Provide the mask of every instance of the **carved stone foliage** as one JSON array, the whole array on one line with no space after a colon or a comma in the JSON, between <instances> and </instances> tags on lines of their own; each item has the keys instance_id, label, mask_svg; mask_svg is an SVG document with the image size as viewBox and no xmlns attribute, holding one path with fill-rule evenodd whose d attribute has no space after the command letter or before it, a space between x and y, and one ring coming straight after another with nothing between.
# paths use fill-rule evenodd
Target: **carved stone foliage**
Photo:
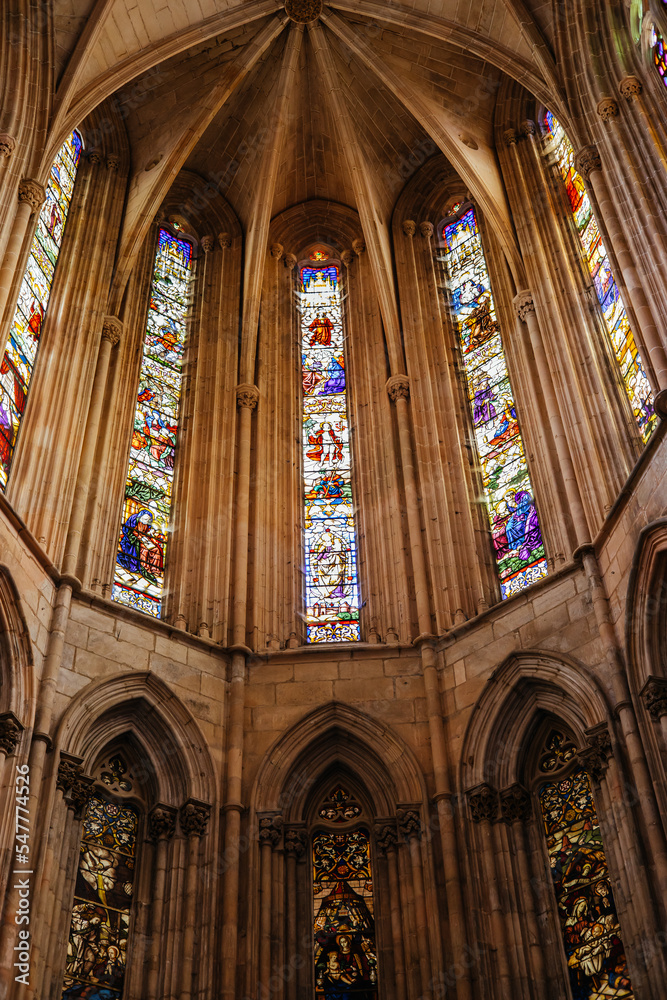
<instances>
[{"instance_id":1,"label":"carved stone foliage","mask_svg":"<svg viewBox=\"0 0 667 1000\"><path fill-rule=\"evenodd\" d=\"M274 849L280 841L282 833L282 817L278 815L266 815L259 817L259 823L258 838L261 845L269 845Z\"/></svg>"},{"instance_id":2,"label":"carved stone foliage","mask_svg":"<svg viewBox=\"0 0 667 1000\"><path fill-rule=\"evenodd\" d=\"M44 187L36 181L31 179L24 179L20 181L18 192L18 198L20 202L28 203L33 213L37 212L45 201L46 195Z\"/></svg>"},{"instance_id":3,"label":"carved stone foliage","mask_svg":"<svg viewBox=\"0 0 667 1000\"><path fill-rule=\"evenodd\" d=\"M231 248L232 244L232 236L228 233L220 233L218 236L218 244L221 249Z\"/></svg>"},{"instance_id":4,"label":"carved stone foliage","mask_svg":"<svg viewBox=\"0 0 667 1000\"><path fill-rule=\"evenodd\" d=\"M279 260L283 257L284 249L282 245L278 243L273 243L270 248L270 254L275 260Z\"/></svg>"},{"instance_id":5,"label":"carved stone foliage","mask_svg":"<svg viewBox=\"0 0 667 1000\"><path fill-rule=\"evenodd\" d=\"M409 378L405 375L399 374L389 378L386 384L387 392L392 402L396 402L400 398L408 399L410 394Z\"/></svg>"},{"instance_id":6,"label":"carved stone foliage","mask_svg":"<svg viewBox=\"0 0 667 1000\"><path fill-rule=\"evenodd\" d=\"M192 836L201 837L206 833L207 826L210 815L210 805L193 799L190 799L181 806L179 816L181 829L188 837Z\"/></svg>"},{"instance_id":7,"label":"carved stone foliage","mask_svg":"<svg viewBox=\"0 0 667 1000\"><path fill-rule=\"evenodd\" d=\"M506 146L512 146L517 144L517 131L513 128L509 128L503 131L503 140Z\"/></svg>"},{"instance_id":8,"label":"carved stone foliage","mask_svg":"<svg viewBox=\"0 0 667 1000\"><path fill-rule=\"evenodd\" d=\"M56 787L67 794L83 770L82 763L77 759L61 754L56 779Z\"/></svg>"},{"instance_id":9,"label":"carved stone foliage","mask_svg":"<svg viewBox=\"0 0 667 1000\"><path fill-rule=\"evenodd\" d=\"M498 815L499 799L497 790L487 783L484 783L468 791L467 795L471 816L474 822L478 823L483 822L494 822Z\"/></svg>"},{"instance_id":10,"label":"carved stone foliage","mask_svg":"<svg viewBox=\"0 0 667 1000\"><path fill-rule=\"evenodd\" d=\"M611 98L604 98L597 104L597 112L603 121L608 121L617 117L619 112L619 107L617 102Z\"/></svg>"},{"instance_id":11,"label":"carved stone foliage","mask_svg":"<svg viewBox=\"0 0 667 1000\"><path fill-rule=\"evenodd\" d=\"M434 230L434 224L428 221L424 221L420 223L419 228L422 237L429 239L432 237Z\"/></svg>"},{"instance_id":12,"label":"carved stone foliage","mask_svg":"<svg viewBox=\"0 0 667 1000\"><path fill-rule=\"evenodd\" d=\"M153 809L148 817L149 834L152 840L156 842L161 839L171 839L175 833L176 825L176 810L171 807L158 804Z\"/></svg>"},{"instance_id":13,"label":"carved stone foliage","mask_svg":"<svg viewBox=\"0 0 667 1000\"><path fill-rule=\"evenodd\" d=\"M344 250L341 254L341 260L345 267L349 268L352 262L353 258L353 254L351 250Z\"/></svg>"},{"instance_id":14,"label":"carved stone foliage","mask_svg":"<svg viewBox=\"0 0 667 1000\"><path fill-rule=\"evenodd\" d=\"M249 384L239 384L236 389L236 393L237 405L242 408L246 407L252 410L256 408L259 397L259 391L256 386Z\"/></svg>"},{"instance_id":15,"label":"carved stone foliage","mask_svg":"<svg viewBox=\"0 0 667 1000\"><path fill-rule=\"evenodd\" d=\"M322 11L323 4L322 0L286 0L285 5L285 11L291 19L297 23L306 24L311 22L318 18Z\"/></svg>"},{"instance_id":16,"label":"carved stone foliage","mask_svg":"<svg viewBox=\"0 0 667 1000\"><path fill-rule=\"evenodd\" d=\"M102 334L102 340L108 340L113 347L118 344L121 338L123 327L122 322L117 318L113 316L106 316L103 321Z\"/></svg>"},{"instance_id":17,"label":"carved stone foliage","mask_svg":"<svg viewBox=\"0 0 667 1000\"><path fill-rule=\"evenodd\" d=\"M81 774L74 782L70 791L68 805L74 809L75 818L80 819L83 815L94 792L94 786L93 777Z\"/></svg>"},{"instance_id":18,"label":"carved stone foliage","mask_svg":"<svg viewBox=\"0 0 667 1000\"><path fill-rule=\"evenodd\" d=\"M620 81L619 87L620 93L626 100L631 101L637 97L642 93L642 84L635 76L629 76Z\"/></svg>"},{"instance_id":19,"label":"carved stone foliage","mask_svg":"<svg viewBox=\"0 0 667 1000\"><path fill-rule=\"evenodd\" d=\"M396 824L391 822L377 824L374 829L374 836L377 847L383 854L397 846L398 842L398 834Z\"/></svg>"},{"instance_id":20,"label":"carved stone foliage","mask_svg":"<svg viewBox=\"0 0 667 1000\"><path fill-rule=\"evenodd\" d=\"M534 301L532 293L528 290L522 290L514 297L513 302L517 315L522 322L526 322L527 318L530 313L535 311Z\"/></svg>"},{"instance_id":21,"label":"carved stone foliage","mask_svg":"<svg viewBox=\"0 0 667 1000\"><path fill-rule=\"evenodd\" d=\"M200 242L203 250L205 254L209 253L214 249L215 243L214 237L211 235L203 235Z\"/></svg>"},{"instance_id":22,"label":"carved stone foliage","mask_svg":"<svg viewBox=\"0 0 667 1000\"><path fill-rule=\"evenodd\" d=\"M407 839L421 836L421 820L418 810L414 809L397 809L397 817L398 829L401 836Z\"/></svg>"},{"instance_id":23,"label":"carved stone foliage","mask_svg":"<svg viewBox=\"0 0 667 1000\"><path fill-rule=\"evenodd\" d=\"M402 224L402 228L405 235L409 237L413 237L415 235L417 227L415 221L411 220L405 220Z\"/></svg>"},{"instance_id":24,"label":"carved stone foliage","mask_svg":"<svg viewBox=\"0 0 667 1000\"><path fill-rule=\"evenodd\" d=\"M109 171L113 172L117 172L120 162L120 157L115 154L109 154L106 159L106 165Z\"/></svg>"},{"instance_id":25,"label":"carved stone foliage","mask_svg":"<svg viewBox=\"0 0 667 1000\"><path fill-rule=\"evenodd\" d=\"M578 152L575 158L575 165L577 170L585 180L589 179L591 173L597 170L601 170L601 161L599 153L596 146L591 144L584 147Z\"/></svg>"},{"instance_id":26,"label":"carved stone foliage","mask_svg":"<svg viewBox=\"0 0 667 1000\"><path fill-rule=\"evenodd\" d=\"M15 751L24 728L15 715L10 712L0 715L0 750L7 756L11 756Z\"/></svg>"},{"instance_id":27,"label":"carved stone foliage","mask_svg":"<svg viewBox=\"0 0 667 1000\"><path fill-rule=\"evenodd\" d=\"M613 753L611 739L606 722L586 731L588 745L581 750L578 755L591 778L597 783L601 781L606 771Z\"/></svg>"},{"instance_id":28,"label":"carved stone foliage","mask_svg":"<svg viewBox=\"0 0 667 1000\"><path fill-rule=\"evenodd\" d=\"M516 783L500 793L500 801L501 815L504 822L509 823L519 822L524 823L530 820L532 813L532 806L530 794L522 785Z\"/></svg>"},{"instance_id":29,"label":"carved stone foliage","mask_svg":"<svg viewBox=\"0 0 667 1000\"><path fill-rule=\"evenodd\" d=\"M650 676L641 692L647 710L654 721L658 722L663 716L667 715L667 679Z\"/></svg>"},{"instance_id":30,"label":"carved stone foliage","mask_svg":"<svg viewBox=\"0 0 667 1000\"><path fill-rule=\"evenodd\" d=\"M284 848L287 855L293 856L298 859L304 855L306 848L307 838L304 830L292 828L286 828L284 834Z\"/></svg>"},{"instance_id":31,"label":"carved stone foliage","mask_svg":"<svg viewBox=\"0 0 667 1000\"><path fill-rule=\"evenodd\" d=\"M357 256L361 256L361 254L365 252L366 248L365 240L362 238L358 238L352 241L352 248L354 252Z\"/></svg>"},{"instance_id":32,"label":"carved stone foliage","mask_svg":"<svg viewBox=\"0 0 667 1000\"><path fill-rule=\"evenodd\" d=\"M284 264L287 269L293 270L297 262L297 258L295 254L291 253L285 253L284 258Z\"/></svg>"},{"instance_id":33,"label":"carved stone foliage","mask_svg":"<svg viewBox=\"0 0 667 1000\"><path fill-rule=\"evenodd\" d=\"M14 137L7 133L0 133L0 156L10 156L13 152L16 145L16 141Z\"/></svg>"},{"instance_id":34,"label":"carved stone foliage","mask_svg":"<svg viewBox=\"0 0 667 1000\"><path fill-rule=\"evenodd\" d=\"M84 774L81 760L61 753L56 779L56 787L62 791L68 807L74 810L75 818L81 818L89 801L93 794L94 788L94 781L92 777Z\"/></svg>"}]
</instances>

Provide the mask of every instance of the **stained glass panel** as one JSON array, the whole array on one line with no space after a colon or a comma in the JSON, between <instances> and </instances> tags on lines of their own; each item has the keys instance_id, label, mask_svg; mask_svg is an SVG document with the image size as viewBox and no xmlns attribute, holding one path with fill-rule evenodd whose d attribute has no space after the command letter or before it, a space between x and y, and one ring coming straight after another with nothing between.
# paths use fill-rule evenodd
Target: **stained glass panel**
<instances>
[{"instance_id":1,"label":"stained glass panel","mask_svg":"<svg viewBox=\"0 0 667 1000\"><path fill-rule=\"evenodd\" d=\"M138 818L136 809L93 797L90 801L85 816L70 929L62 1000L119 1000L122 994L126 962L126 953L134 879Z\"/></svg>"},{"instance_id":2,"label":"stained glass panel","mask_svg":"<svg viewBox=\"0 0 667 1000\"><path fill-rule=\"evenodd\" d=\"M343 322L339 283L339 267L335 264L319 263L324 252L318 248L315 264L300 268L303 406L303 469L305 522L307 637L309 642L359 641L359 588L357 574L354 514L352 496L349 416L347 405Z\"/></svg>"},{"instance_id":3,"label":"stained glass panel","mask_svg":"<svg viewBox=\"0 0 667 1000\"><path fill-rule=\"evenodd\" d=\"M547 567L542 536L510 382L484 254L474 209L470 207L455 221L444 225L441 233L445 246L443 261L446 267L454 317L458 331L472 417L503 600L547 575Z\"/></svg>"},{"instance_id":4,"label":"stained glass panel","mask_svg":"<svg viewBox=\"0 0 667 1000\"><path fill-rule=\"evenodd\" d=\"M664 85L667 87L667 54L663 37L653 26L651 34L651 45L653 53L653 61Z\"/></svg>"},{"instance_id":5,"label":"stained glass panel","mask_svg":"<svg viewBox=\"0 0 667 1000\"><path fill-rule=\"evenodd\" d=\"M361 829L348 833L316 832L313 837L314 951L316 991L317 1000L374 1000L377 996L377 962L374 919L373 890L369 839L366 831Z\"/></svg>"},{"instance_id":6,"label":"stained glass panel","mask_svg":"<svg viewBox=\"0 0 667 1000\"><path fill-rule=\"evenodd\" d=\"M606 328L636 420L644 441L648 440L656 423L651 389L639 355L620 294L612 273L609 261L583 181L574 165L574 150L561 125L551 112L546 112L544 121L547 129L555 141L558 166L566 188L578 234L601 308Z\"/></svg>"},{"instance_id":7,"label":"stained glass panel","mask_svg":"<svg viewBox=\"0 0 667 1000\"><path fill-rule=\"evenodd\" d=\"M587 774L582 768L569 777L543 785L540 790L539 797L569 974L573 1000L629 1000L633 995L598 821Z\"/></svg>"},{"instance_id":8,"label":"stained glass panel","mask_svg":"<svg viewBox=\"0 0 667 1000\"><path fill-rule=\"evenodd\" d=\"M192 247L189 241L175 237L162 227L159 232L140 376L116 565L113 599L156 617L160 617L167 535L171 502L182 377L182 367L191 280L193 272Z\"/></svg>"},{"instance_id":9,"label":"stained glass panel","mask_svg":"<svg viewBox=\"0 0 667 1000\"><path fill-rule=\"evenodd\" d=\"M46 188L46 199L40 211L24 274L4 356L0 365L0 489L6 487L20 423L25 408L31 378L39 345L42 325L47 310L53 278L61 246L83 142L78 132L73 131L60 149L52 166Z\"/></svg>"}]
</instances>

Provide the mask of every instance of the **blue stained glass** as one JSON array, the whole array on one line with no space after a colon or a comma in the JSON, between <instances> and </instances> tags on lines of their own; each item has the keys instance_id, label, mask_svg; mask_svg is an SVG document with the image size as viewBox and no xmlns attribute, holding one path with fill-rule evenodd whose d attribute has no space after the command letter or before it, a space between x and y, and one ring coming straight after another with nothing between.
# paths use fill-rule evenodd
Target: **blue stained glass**
<instances>
[{"instance_id":1,"label":"blue stained glass","mask_svg":"<svg viewBox=\"0 0 667 1000\"><path fill-rule=\"evenodd\" d=\"M171 505L182 376L182 366L191 281L193 273L192 247L189 241L175 237L164 227L159 232L143 353L116 565L113 599L155 617L160 617L168 525Z\"/></svg>"},{"instance_id":2,"label":"blue stained glass","mask_svg":"<svg viewBox=\"0 0 667 1000\"><path fill-rule=\"evenodd\" d=\"M484 254L474 209L470 207L458 218L443 226L442 235L445 246L444 261L447 272L454 318L458 331L474 429L503 600L547 575L547 567L542 536L510 382Z\"/></svg>"},{"instance_id":3,"label":"blue stained glass","mask_svg":"<svg viewBox=\"0 0 667 1000\"><path fill-rule=\"evenodd\" d=\"M24 274L4 356L0 365L0 489L6 487L19 428L27 400L30 382L38 350L43 322L47 311L53 277L61 246L82 148L82 141L78 132L73 131L59 151L53 164L46 187L46 199L40 211Z\"/></svg>"},{"instance_id":4,"label":"blue stained glass","mask_svg":"<svg viewBox=\"0 0 667 1000\"><path fill-rule=\"evenodd\" d=\"M303 468L305 521L307 636L309 642L359 641L359 587L357 573L354 513L352 497L349 422L347 403L343 324L338 265L319 263L326 255L322 251L313 266L303 266L300 270L303 406Z\"/></svg>"},{"instance_id":5,"label":"blue stained glass","mask_svg":"<svg viewBox=\"0 0 667 1000\"><path fill-rule=\"evenodd\" d=\"M644 441L649 439L657 421L653 406L653 395L628 320L618 287L611 272L611 268L583 180L575 168L573 148L560 124L551 112L547 111L544 120L547 129L555 141L558 166L567 191L580 241L600 304L606 329L620 369L624 385L636 421Z\"/></svg>"}]
</instances>

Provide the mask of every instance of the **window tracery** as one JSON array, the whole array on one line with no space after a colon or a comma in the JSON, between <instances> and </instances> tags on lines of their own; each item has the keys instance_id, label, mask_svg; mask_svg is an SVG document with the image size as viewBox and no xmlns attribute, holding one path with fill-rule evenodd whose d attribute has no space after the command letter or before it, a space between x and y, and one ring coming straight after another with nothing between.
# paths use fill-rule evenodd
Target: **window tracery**
<instances>
[{"instance_id":1,"label":"window tracery","mask_svg":"<svg viewBox=\"0 0 667 1000\"><path fill-rule=\"evenodd\" d=\"M46 197L40 211L30 249L27 266L21 283L18 300L10 330L8 343L0 367L0 489L6 488L19 428L26 404L31 379L39 346L43 322L47 311L54 275L61 247L82 148L82 138L75 129L65 141L54 160L46 187Z\"/></svg>"},{"instance_id":2,"label":"window tracery","mask_svg":"<svg viewBox=\"0 0 667 1000\"><path fill-rule=\"evenodd\" d=\"M458 333L476 442L503 600L548 574L542 535L501 338L500 325L497 319L489 275L474 208L470 205L453 205L454 220L449 215L439 227L443 254L439 257L445 267L454 320Z\"/></svg>"},{"instance_id":3,"label":"window tracery","mask_svg":"<svg viewBox=\"0 0 667 1000\"><path fill-rule=\"evenodd\" d=\"M559 172L565 185L581 247L592 278L607 332L638 427L645 442L649 439L657 420L653 407L653 395L634 338L620 293L612 273L610 264L582 177L575 168L574 150L561 125L551 112L546 111L543 124L554 141Z\"/></svg>"},{"instance_id":4,"label":"window tracery","mask_svg":"<svg viewBox=\"0 0 667 1000\"><path fill-rule=\"evenodd\" d=\"M588 774L578 761L574 741L561 729L552 729L543 744L537 768L539 776L554 779L539 782L537 791L568 969L573 1000L601 1000L608 998L631 1000L633 994L597 815Z\"/></svg>"},{"instance_id":5,"label":"window tracery","mask_svg":"<svg viewBox=\"0 0 667 1000\"><path fill-rule=\"evenodd\" d=\"M667 54L664 41L662 34L658 30L654 24L651 30L651 42L650 42L652 53L653 63L664 85L667 87Z\"/></svg>"},{"instance_id":6,"label":"window tracery","mask_svg":"<svg viewBox=\"0 0 667 1000\"><path fill-rule=\"evenodd\" d=\"M359 613L360 603L353 500L349 417L346 386L346 369L339 265L323 245L311 249L309 260L299 266L299 295L301 319L303 425L302 429L307 641L312 642L356 641L360 639Z\"/></svg>"},{"instance_id":7,"label":"window tracery","mask_svg":"<svg viewBox=\"0 0 667 1000\"><path fill-rule=\"evenodd\" d=\"M156 617L160 617L168 530L172 493L182 380L182 371L193 270L193 247L189 240L175 236L166 227L160 227L158 236L131 445L112 596L114 600Z\"/></svg>"},{"instance_id":8,"label":"window tracery","mask_svg":"<svg viewBox=\"0 0 667 1000\"><path fill-rule=\"evenodd\" d=\"M118 1000L122 997L135 877L139 814L137 807L117 794L110 798L95 789L89 800L84 818L68 943L62 1000L91 1000L95 997L107 1000ZM115 754L109 762L109 771L104 764L100 780L113 788L113 771L126 786L130 783L122 777L129 771L121 754ZM131 791L131 785L121 789L121 793Z\"/></svg>"}]
</instances>

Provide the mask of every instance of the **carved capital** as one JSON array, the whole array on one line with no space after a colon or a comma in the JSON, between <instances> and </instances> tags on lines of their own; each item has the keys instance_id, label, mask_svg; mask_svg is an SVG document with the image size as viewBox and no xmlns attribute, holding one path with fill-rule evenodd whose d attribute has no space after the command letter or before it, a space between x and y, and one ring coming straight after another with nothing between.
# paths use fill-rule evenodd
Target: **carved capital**
<instances>
[{"instance_id":1,"label":"carved capital","mask_svg":"<svg viewBox=\"0 0 667 1000\"><path fill-rule=\"evenodd\" d=\"M150 813L148 818L149 836L155 842L161 839L168 840L174 836L176 828L176 810L169 806L157 804Z\"/></svg>"},{"instance_id":2,"label":"carved capital","mask_svg":"<svg viewBox=\"0 0 667 1000\"><path fill-rule=\"evenodd\" d=\"M513 128L509 128L503 131L503 140L506 146L515 146L517 143L517 131Z\"/></svg>"},{"instance_id":3,"label":"carved capital","mask_svg":"<svg viewBox=\"0 0 667 1000\"><path fill-rule=\"evenodd\" d=\"M35 180L24 178L19 182L18 196L19 202L24 202L28 204L33 212L37 212L45 201L46 195L44 187Z\"/></svg>"},{"instance_id":4,"label":"carved capital","mask_svg":"<svg viewBox=\"0 0 667 1000\"><path fill-rule=\"evenodd\" d=\"M353 260L353 254L351 250L344 250L341 254L341 260L345 267L349 268Z\"/></svg>"},{"instance_id":5,"label":"carved capital","mask_svg":"<svg viewBox=\"0 0 667 1000\"><path fill-rule=\"evenodd\" d=\"M214 250L215 243L213 235L206 235L201 237L200 243L201 247L205 254L207 254Z\"/></svg>"},{"instance_id":6,"label":"carved capital","mask_svg":"<svg viewBox=\"0 0 667 1000\"><path fill-rule=\"evenodd\" d=\"M423 238L429 239L433 236L434 230L434 225L429 221L422 221L419 226L420 233Z\"/></svg>"},{"instance_id":7,"label":"carved capital","mask_svg":"<svg viewBox=\"0 0 667 1000\"><path fill-rule=\"evenodd\" d=\"M281 815L264 815L259 817L259 821L258 838L261 845L270 845L272 849L276 848L279 843L281 838L283 821Z\"/></svg>"},{"instance_id":8,"label":"carved capital","mask_svg":"<svg viewBox=\"0 0 667 1000\"><path fill-rule=\"evenodd\" d=\"M408 399L410 394L409 378L405 375L399 374L388 378L386 385L386 390L391 400L395 402L400 398Z\"/></svg>"},{"instance_id":9,"label":"carved capital","mask_svg":"<svg viewBox=\"0 0 667 1000\"><path fill-rule=\"evenodd\" d=\"M93 795L94 791L94 787L93 778L87 775L81 774L73 783L69 795L68 807L73 809L75 818L80 819L84 814L89 802Z\"/></svg>"},{"instance_id":10,"label":"carved capital","mask_svg":"<svg viewBox=\"0 0 667 1000\"><path fill-rule=\"evenodd\" d=\"M522 134L526 137L534 136L537 132L537 128L535 122L531 120L526 120L521 123L520 130Z\"/></svg>"},{"instance_id":11,"label":"carved capital","mask_svg":"<svg viewBox=\"0 0 667 1000\"><path fill-rule=\"evenodd\" d=\"M469 806L472 820L476 823L485 822L494 822L498 813L499 799L497 790L487 783L484 783L468 791L467 796Z\"/></svg>"},{"instance_id":12,"label":"carved capital","mask_svg":"<svg viewBox=\"0 0 667 1000\"><path fill-rule=\"evenodd\" d=\"M121 338L123 328L123 324L117 317L111 316L106 316L103 321L102 332L102 340L108 340L113 347L118 344Z\"/></svg>"},{"instance_id":13,"label":"carved capital","mask_svg":"<svg viewBox=\"0 0 667 1000\"><path fill-rule=\"evenodd\" d=\"M522 290L514 297L513 302L518 317L522 322L526 322L528 314L535 311L534 301L532 293L528 290Z\"/></svg>"},{"instance_id":14,"label":"carved capital","mask_svg":"<svg viewBox=\"0 0 667 1000\"><path fill-rule=\"evenodd\" d=\"M286 268L292 271L296 265L297 261L296 255L292 253L285 253L284 258L284 264Z\"/></svg>"},{"instance_id":15,"label":"carved capital","mask_svg":"<svg viewBox=\"0 0 667 1000\"><path fill-rule=\"evenodd\" d=\"M580 750L578 755L591 778L597 783L601 781L606 771L613 753L610 734L606 723L602 723L586 731L587 746Z\"/></svg>"},{"instance_id":16,"label":"carved capital","mask_svg":"<svg viewBox=\"0 0 667 1000\"><path fill-rule=\"evenodd\" d=\"M501 815L504 822L509 823L518 822L525 823L530 820L532 813L531 798L527 790L520 784L516 783L500 793L500 801Z\"/></svg>"},{"instance_id":17,"label":"carved capital","mask_svg":"<svg viewBox=\"0 0 667 1000\"><path fill-rule=\"evenodd\" d=\"M667 715L667 679L650 676L648 679L641 692L644 703L653 721L658 722L662 717Z\"/></svg>"},{"instance_id":18,"label":"carved capital","mask_svg":"<svg viewBox=\"0 0 667 1000\"><path fill-rule=\"evenodd\" d=\"M0 750L7 756L14 754L24 728L16 716L11 712L0 714Z\"/></svg>"},{"instance_id":19,"label":"carved capital","mask_svg":"<svg viewBox=\"0 0 667 1000\"><path fill-rule=\"evenodd\" d=\"M591 173L597 170L601 172L601 161L599 153L596 146L591 144L584 147L578 152L575 158L575 167L585 180L589 179Z\"/></svg>"},{"instance_id":20,"label":"carved capital","mask_svg":"<svg viewBox=\"0 0 667 1000\"><path fill-rule=\"evenodd\" d=\"M365 252L366 248L365 240L361 237L352 241L352 248L354 252L358 257Z\"/></svg>"},{"instance_id":21,"label":"carved capital","mask_svg":"<svg viewBox=\"0 0 667 1000\"><path fill-rule=\"evenodd\" d=\"M82 774L82 764L80 760L61 753L56 778L56 787L62 791L65 796L70 791L78 777Z\"/></svg>"},{"instance_id":22,"label":"carved capital","mask_svg":"<svg viewBox=\"0 0 667 1000\"><path fill-rule=\"evenodd\" d=\"M302 857L305 853L307 840L305 831L300 829L286 828L284 834L284 847L285 851L288 856L293 856L298 859Z\"/></svg>"},{"instance_id":23,"label":"carved capital","mask_svg":"<svg viewBox=\"0 0 667 1000\"><path fill-rule=\"evenodd\" d=\"M627 101L631 102L641 94L643 89L641 82L634 76L630 75L621 80L619 87L620 93Z\"/></svg>"},{"instance_id":24,"label":"carved capital","mask_svg":"<svg viewBox=\"0 0 667 1000\"><path fill-rule=\"evenodd\" d=\"M323 4L323 0L285 0L285 10L292 21L301 24L307 24L317 19L321 15Z\"/></svg>"},{"instance_id":25,"label":"carved capital","mask_svg":"<svg viewBox=\"0 0 667 1000\"><path fill-rule=\"evenodd\" d=\"M181 806L179 814L180 824L181 830L189 837L201 837L205 835L210 814L211 808L207 803L201 802L194 799L190 799Z\"/></svg>"},{"instance_id":26,"label":"carved capital","mask_svg":"<svg viewBox=\"0 0 667 1000\"><path fill-rule=\"evenodd\" d=\"M9 157L13 152L16 146L16 142L15 138L7 133L0 133L0 156L5 156Z\"/></svg>"},{"instance_id":27,"label":"carved capital","mask_svg":"<svg viewBox=\"0 0 667 1000\"><path fill-rule=\"evenodd\" d=\"M88 159L91 164L95 165L99 165L102 161L102 153L98 150L92 150L88 155Z\"/></svg>"},{"instance_id":28,"label":"carved capital","mask_svg":"<svg viewBox=\"0 0 667 1000\"><path fill-rule=\"evenodd\" d=\"M411 238L415 235L417 228L416 224L414 220L405 220L402 224L403 233L407 236Z\"/></svg>"},{"instance_id":29,"label":"carved capital","mask_svg":"<svg viewBox=\"0 0 667 1000\"><path fill-rule=\"evenodd\" d=\"M246 407L252 410L256 408L259 398L259 391L256 386L249 384L239 384L236 388L236 396L237 406L241 408Z\"/></svg>"},{"instance_id":30,"label":"carved capital","mask_svg":"<svg viewBox=\"0 0 667 1000\"><path fill-rule=\"evenodd\" d=\"M617 102L612 98L607 97L599 101L597 107L597 113L604 122L611 120L617 117L619 113L619 107Z\"/></svg>"},{"instance_id":31,"label":"carved capital","mask_svg":"<svg viewBox=\"0 0 667 1000\"><path fill-rule=\"evenodd\" d=\"M385 854L391 849L395 849L398 843L398 831L395 823L390 822L377 824L374 829L374 837L378 850Z\"/></svg>"},{"instance_id":32,"label":"carved capital","mask_svg":"<svg viewBox=\"0 0 667 1000\"><path fill-rule=\"evenodd\" d=\"M270 254L275 260L279 260L283 257L284 249L282 245L278 243L273 243L270 248Z\"/></svg>"},{"instance_id":33,"label":"carved capital","mask_svg":"<svg viewBox=\"0 0 667 1000\"><path fill-rule=\"evenodd\" d=\"M397 820L398 830L401 836L407 839L414 837L420 838L422 830L421 820L418 810L414 809L398 809L396 814Z\"/></svg>"},{"instance_id":34,"label":"carved capital","mask_svg":"<svg viewBox=\"0 0 667 1000\"><path fill-rule=\"evenodd\" d=\"M120 157L115 154L109 154L106 159L106 165L108 170L112 172L117 172L119 167L120 161Z\"/></svg>"},{"instance_id":35,"label":"carved capital","mask_svg":"<svg viewBox=\"0 0 667 1000\"><path fill-rule=\"evenodd\" d=\"M232 236L228 233L220 233L217 238L219 247L222 249L230 248L232 245Z\"/></svg>"}]
</instances>

